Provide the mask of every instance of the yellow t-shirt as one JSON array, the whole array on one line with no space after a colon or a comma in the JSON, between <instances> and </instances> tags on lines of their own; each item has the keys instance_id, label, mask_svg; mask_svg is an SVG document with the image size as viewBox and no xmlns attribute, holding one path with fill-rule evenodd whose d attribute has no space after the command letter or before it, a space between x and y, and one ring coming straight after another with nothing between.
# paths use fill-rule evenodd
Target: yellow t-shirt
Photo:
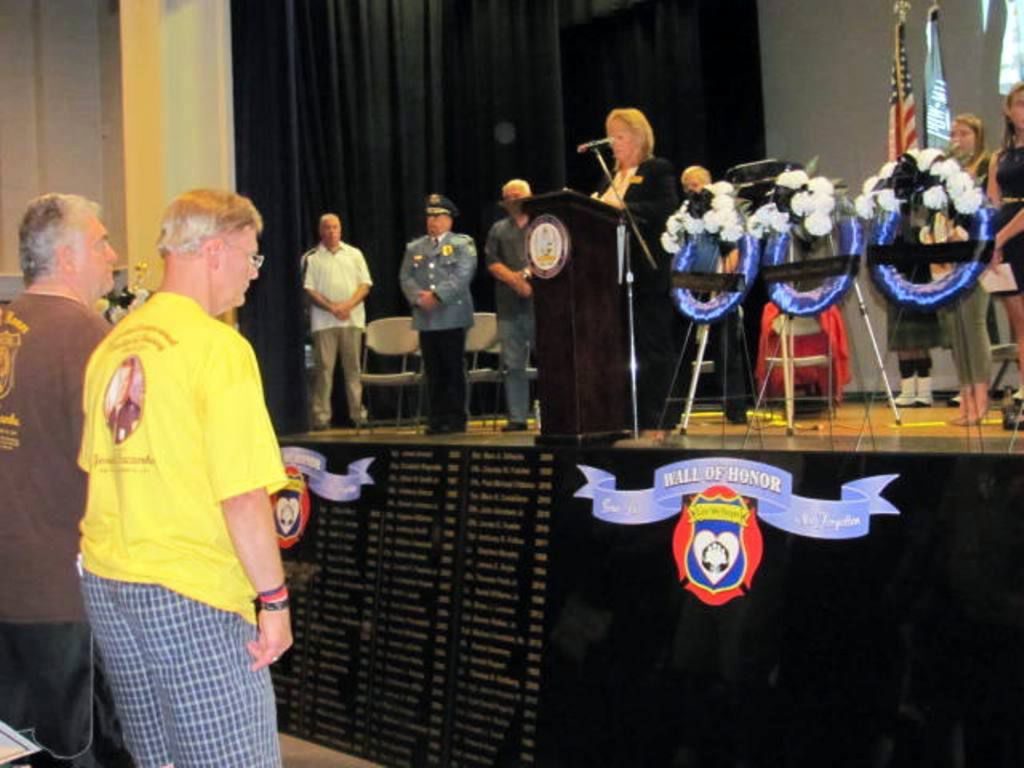
<instances>
[{"instance_id":1,"label":"yellow t-shirt","mask_svg":"<svg viewBox=\"0 0 1024 768\"><path fill-rule=\"evenodd\" d=\"M286 484L278 445L265 405L258 367L250 344L232 328L208 315L192 298L161 292L120 322L94 352L87 367L83 395L85 421L78 463L89 475L87 507L81 527L84 568L98 576L121 581L158 584L193 599L254 621L252 602L256 594L237 557L225 523L221 501L261 487L272 493Z\"/></svg>"}]
</instances>

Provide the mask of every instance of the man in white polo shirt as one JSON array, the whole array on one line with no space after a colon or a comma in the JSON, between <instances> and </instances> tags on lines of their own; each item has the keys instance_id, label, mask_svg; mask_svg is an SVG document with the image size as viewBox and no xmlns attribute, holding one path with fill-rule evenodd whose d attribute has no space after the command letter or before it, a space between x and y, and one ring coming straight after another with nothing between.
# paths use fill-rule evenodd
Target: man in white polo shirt
<instances>
[{"instance_id":1,"label":"man in white polo shirt","mask_svg":"<svg viewBox=\"0 0 1024 768\"><path fill-rule=\"evenodd\" d=\"M335 363L340 358L345 379L349 417L355 424L365 419L365 412L361 403L362 396L360 354L365 321L364 301L373 284L361 249L342 242L342 229L339 217L329 212L320 218L320 244L304 256L305 266L304 287L311 300L311 328L317 369L312 396L313 429L320 430L330 428L332 415L331 398Z\"/></svg>"}]
</instances>

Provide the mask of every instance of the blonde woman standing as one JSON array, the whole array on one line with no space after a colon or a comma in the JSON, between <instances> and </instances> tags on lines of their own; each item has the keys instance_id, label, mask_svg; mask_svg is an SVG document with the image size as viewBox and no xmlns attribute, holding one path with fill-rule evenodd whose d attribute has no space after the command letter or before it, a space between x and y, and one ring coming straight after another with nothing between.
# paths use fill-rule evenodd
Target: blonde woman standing
<instances>
[{"instance_id":1,"label":"blonde woman standing","mask_svg":"<svg viewBox=\"0 0 1024 768\"><path fill-rule=\"evenodd\" d=\"M606 183L594 194L602 201L617 208L625 206L636 216L639 230L657 263L655 269L649 264L639 244L631 243L632 262L635 278L635 306L638 373L638 424L649 438L663 439L665 427L673 427L678 419L678 404L669 410L664 407L677 353L676 326L681 324L670 301L669 256L657 244L667 219L679 205L675 172L668 160L654 156L654 133L645 115L636 108L616 108L608 114L605 125L615 159L615 174L611 186Z\"/></svg>"},{"instance_id":2,"label":"blonde woman standing","mask_svg":"<svg viewBox=\"0 0 1024 768\"><path fill-rule=\"evenodd\" d=\"M959 382L959 414L951 423L956 426L974 426L980 423L988 408L988 390L991 373L990 344L986 321L990 301L988 293L977 283L968 294L951 308L939 310L938 315L950 344ZM972 114L961 114L954 119L951 132L950 155L982 185L988 172L989 156L984 147L984 128L981 119Z\"/></svg>"}]
</instances>

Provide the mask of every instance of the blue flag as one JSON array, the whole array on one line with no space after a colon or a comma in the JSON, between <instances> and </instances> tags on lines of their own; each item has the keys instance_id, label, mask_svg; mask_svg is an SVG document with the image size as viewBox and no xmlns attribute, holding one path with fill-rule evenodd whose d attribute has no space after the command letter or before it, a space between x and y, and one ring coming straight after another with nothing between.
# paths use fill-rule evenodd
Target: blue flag
<instances>
[{"instance_id":1,"label":"blue flag","mask_svg":"<svg viewBox=\"0 0 1024 768\"><path fill-rule=\"evenodd\" d=\"M949 108L947 86L945 80L940 47L939 24L939 7L935 5L929 9L926 31L927 54L925 68L925 146L943 149L947 149L950 139L951 117Z\"/></svg>"}]
</instances>

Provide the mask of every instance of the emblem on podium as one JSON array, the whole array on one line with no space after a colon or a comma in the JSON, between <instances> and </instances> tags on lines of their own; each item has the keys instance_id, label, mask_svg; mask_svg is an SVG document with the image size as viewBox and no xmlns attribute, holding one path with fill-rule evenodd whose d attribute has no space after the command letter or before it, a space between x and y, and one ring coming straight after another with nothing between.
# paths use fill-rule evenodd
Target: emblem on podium
<instances>
[{"instance_id":1,"label":"emblem on podium","mask_svg":"<svg viewBox=\"0 0 1024 768\"><path fill-rule=\"evenodd\" d=\"M554 278L570 260L570 239L569 234L563 222L553 215L543 214L533 219L526 233L527 253L533 274L543 279Z\"/></svg>"}]
</instances>

